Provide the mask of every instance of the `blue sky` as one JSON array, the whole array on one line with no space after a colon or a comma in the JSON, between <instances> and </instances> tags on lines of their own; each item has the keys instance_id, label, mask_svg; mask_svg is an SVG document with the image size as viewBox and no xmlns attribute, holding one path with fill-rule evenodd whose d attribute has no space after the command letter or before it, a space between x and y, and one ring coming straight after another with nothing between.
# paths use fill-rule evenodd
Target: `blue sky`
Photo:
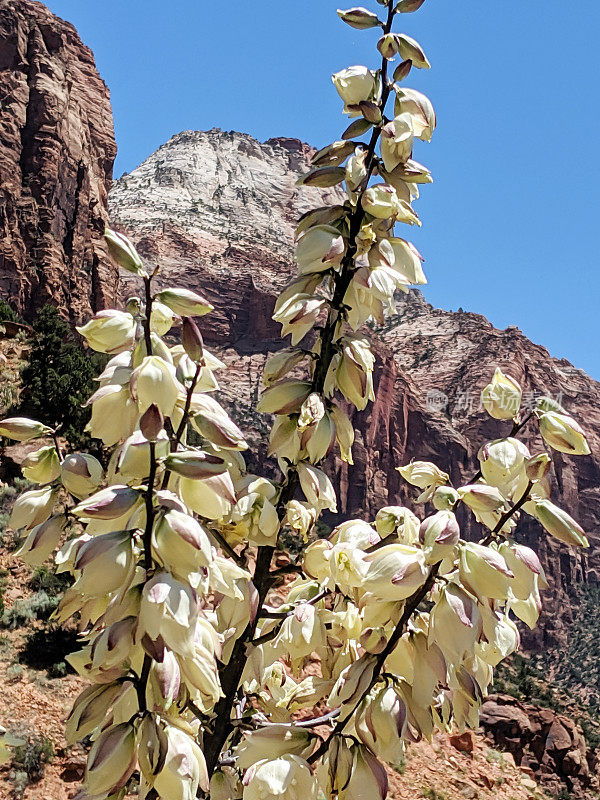
<instances>
[{"instance_id":1,"label":"blue sky","mask_svg":"<svg viewBox=\"0 0 600 800\"><path fill-rule=\"evenodd\" d=\"M424 227L411 236L426 258L428 300L441 308L483 312L498 328L516 324L534 341L600 379L600 349L597 344L600 291L598 232L600 225L600 114L597 49L600 26L600 4L595 0L520 0L428 0L419 12L401 16L402 29L422 42L432 64L431 71L415 71L408 84L427 92L437 108L439 125L432 144L419 144L414 156L432 168L436 182L424 190L417 207ZM209 3L205 0L101 0L48 0L49 9L76 25L84 42L93 49L100 72L111 89L119 154L114 175L129 171L179 130L217 127L248 132L262 140L276 136L298 137L319 147L339 137L346 124L329 75L352 63L377 64L374 31L354 31L337 20L334 0L258 0ZM365 0L368 7L379 8L373 0Z\"/></svg>"}]
</instances>

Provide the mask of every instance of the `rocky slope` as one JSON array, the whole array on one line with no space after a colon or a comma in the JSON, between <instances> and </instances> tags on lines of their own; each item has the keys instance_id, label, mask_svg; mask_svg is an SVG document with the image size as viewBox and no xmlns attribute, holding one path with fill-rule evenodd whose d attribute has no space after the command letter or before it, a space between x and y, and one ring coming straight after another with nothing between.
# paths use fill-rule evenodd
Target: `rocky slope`
<instances>
[{"instance_id":1,"label":"rocky slope","mask_svg":"<svg viewBox=\"0 0 600 800\"><path fill-rule=\"evenodd\" d=\"M40 3L29 0L0 0L0 293L27 319L46 301L60 306L73 322L114 300L118 276L99 240L106 220L106 202L116 150L108 89L98 75L92 53L81 42L73 26L55 17Z\"/></svg>"},{"instance_id":2,"label":"rocky slope","mask_svg":"<svg viewBox=\"0 0 600 800\"><path fill-rule=\"evenodd\" d=\"M551 610L529 644L563 643L570 615L569 588L577 583L597 583L600 569L600 385L565 361L551 358L547 351L529 341L516 327L498 331L483 316L432 309L417 291L399 303L399 313L377 334L376 401L365 413L353 415L357 436L354 467L335 463L343 513L370 515L383 504L407 500L410 495L394 467L412 458L429 458L450 472L455 482L464 482L475 470L477 450L482 442L507 433L507 424L495 423L480 409L480 391L498 365L522 382L527 403L542 392L561 399L564 406L586 424L594 456L574 459L554 453L554 481L557 500L573 511L589 532L593 547L588 553L570 552L542 535L538 526L523 519L521 536L541 551L551 584L546 603ZM335 191L297 189L295 179L306 167L311 148L297 140L273 139L261 144L246 134L213 131L180 133L156 151L141 166L115 183L109 197L112 224L132 236L144 256L161 266L162 281L203 289L217 309L202 321L207 341L217 348L230 367L223 379L223 391L255 443L262 442L267 423L251 410L260 388L260 372L267 351L280 346L279 330L269 318L276 293L293 272L292 259L294 221L310 204L335 199ZM542 444L529 431L526 438L533 449ZM138 289L129 282L128 294Z\"/></svg>"}]
</instances>

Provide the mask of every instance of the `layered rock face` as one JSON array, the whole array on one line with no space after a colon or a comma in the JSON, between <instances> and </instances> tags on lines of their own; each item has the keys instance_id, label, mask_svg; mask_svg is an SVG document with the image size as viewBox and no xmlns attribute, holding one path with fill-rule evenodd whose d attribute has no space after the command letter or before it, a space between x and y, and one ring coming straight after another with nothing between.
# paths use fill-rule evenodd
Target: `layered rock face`
<instances>
[{"instance_id":1,"label":"layered rock face","mask_svg":"<svg viewBox=\"0 0 600 800\"><path fill-rule=\"evenodd\" d=\"M180 133L161 147L137 169L115 183L110 195L111 224L132 236L144 256L161 266L161 281L203 290L217 309L202 321L205 337L230 366L222 378L222 393L262 458L268 421L252 410L260 389L260 373L268 351L280 347L279 328L269 319L277 293L293 273L293 223L308 207L337 200L336 190L297 189L294 181L306 168L312 149L296 140L273 139L261 144L248 135L216 131ZM353 467L330 460L340 489L340 513L371 517L381 505L409 501L414 494L394 469L412 458L431 459L450 472L455 485L466 482L477 469L477 451L483 442L508 434L511 424L492 421L480 406L480 392L498 365L522 382L526 404L542 393L555 397L586 426L594 454L600 453L600 385L565 361L553 360L545 349L532 343L516 328L498 331L481 315L434 310L417 291L400 300L397 313L376 336L376 401L364 413L352 415L356 433ZM597 582L600 571L600 463L598 455L571 459L555 452L553 470L555 497L584 524L592 543L590 552L570 551L543 534L539 525L523 516L519 536L541 553L550 583L545 605L551 609L528 644L563 643L570 612L569 589L581 582ZM542 445L530 424L524 435L533 452ZM463 520L467 536L478 536L472 519ZM127 292L136 293L140 288L129 282Z\"/></svg>"},{"instance_id":2,"label":"layered rock face","mask_svg":"<svg viewBox=\"0 0 600 800\"><path fill-rule=\"evenodd\" d=\"M583 733L571 719L552 710L518 702L512 697L505 695L491 695L483 704L480 715L481 727L497 746L513 755L516 764L531 771L552 794L559 795L565 784L574 797L580 798L597 797L598 784L597 755L588 749Z\"/></svg>"},{"instance_id":3,"label":"layered rock face","mask_svg":"<svg viewBox=\"0 0 600 800\"><path fill-rule=\"evenodd\" d=\"M98 75L92 52L82 44L73 26L55 17L40 3L29 0L0 0L0 294L21 314L30 319L36 308L48 302L60 307L73 322L115 301L119 277L101 242L106 219L106 203L116 149L108 89Z\"/></svg>"}]
</instances>

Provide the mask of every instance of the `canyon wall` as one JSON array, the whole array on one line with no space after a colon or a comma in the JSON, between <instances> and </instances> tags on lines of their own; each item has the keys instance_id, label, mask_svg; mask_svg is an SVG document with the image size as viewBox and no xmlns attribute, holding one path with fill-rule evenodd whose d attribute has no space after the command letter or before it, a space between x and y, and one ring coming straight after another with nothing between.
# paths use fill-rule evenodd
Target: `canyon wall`
<instances>
[{"instance_id":1,"label":"canyon wall","mask_svg":"<svg viewBox=\"0 0 600 800\"><path fill-rule=\"evenodd\" d=\"M51 14L43 4L26 0L0 0L0 296L27 319L31 319L36 309L45 303L57 304L73 323L95 310L112 303L117 293L118 275L101 242L107 217L106 206L116 149L108 88L98 75L92 53L82 43L74 27Z\"/></svg>"}]
</instances>

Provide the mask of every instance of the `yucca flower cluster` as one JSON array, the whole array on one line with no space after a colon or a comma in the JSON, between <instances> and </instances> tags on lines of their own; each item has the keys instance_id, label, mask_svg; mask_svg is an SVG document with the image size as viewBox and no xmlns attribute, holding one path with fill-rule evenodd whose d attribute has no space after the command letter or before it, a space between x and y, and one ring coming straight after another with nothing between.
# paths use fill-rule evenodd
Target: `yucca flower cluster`
<instances>
[{"instance_id":1,"label":"yucca flower cluster","mask_svg":"<svg viewBox=\"0 0 600 800\"><path fill-rule=\"evenodd\" d=\"M483 393L484 406L494 419L513 422L510 433L481 447L479 472L457 488L435 464L417 461L398 468L405 479L421 491L415 502L430 506L421 517L401 505L383 507L372 521L353 519L339 523L328 540L316 538L315 525L323 509L337 511L336 491L321 462L332 449L351 464L354 434L348 408L363 410L374 397L372 340L363 327L394 309L394 293L425 282L420 254L396 232L398 223L421 224L413 207L421 185L432 182L429 170L412 158L416 141L429 141L436 125L432 104L422 93L403 86L412 69L430 67L418 42L391 29L396 16L417 10L424 0L378 0L383 16L362 7L337 12L353 28L378 30L379 69L353 65L332 77L351 123L340 139L317 152L302 185L345 185L346 202L309 211L297 225L297 276L278 298L274 316L292 342L267 361L259 410L274 415L269 447L283 474L279 483L247 472L244 435L214 397L221 362L205 348L195 318L212 310L209 302L195 291L156 286L160 270L150 271L127 238L108 230L107 245L120 266L139 277L143 296L128 299L125 311L103 310L79 330L91 348L110 357L91 399L89 432L113 452L106 466L88 453L63 453L57 432L32 419L14 418L0 421L0 435L19 441L51 440L24 461L23 474L38 485L16 500L9 525L24 539L18 555L34 566L50 558L75 578L56 612L58 621L77 618L83 646L69 661L89 682L67 720L67 739L91 741L82 799L121 800L134 787L143 798L237 800L386 797L386 764L399 764L408 743L432 736L434 730L478 726L478 711L499 662L519 647L517 620L536 625L545 578L536 553L513 538L520 514L535 516L548 533L569 545L588 546L582 528L550 500L550 455L530 452L517 435L534 419L548 447L572 455L589 453L582 429L563 409L544 397L529 416L521 416L521 386L498 370ZM474 514L482 529L480 542L464 541L456 514L460 504ZM284 529L305 543L296 561L279 544Z\"/></svg>"}]
</instances>

